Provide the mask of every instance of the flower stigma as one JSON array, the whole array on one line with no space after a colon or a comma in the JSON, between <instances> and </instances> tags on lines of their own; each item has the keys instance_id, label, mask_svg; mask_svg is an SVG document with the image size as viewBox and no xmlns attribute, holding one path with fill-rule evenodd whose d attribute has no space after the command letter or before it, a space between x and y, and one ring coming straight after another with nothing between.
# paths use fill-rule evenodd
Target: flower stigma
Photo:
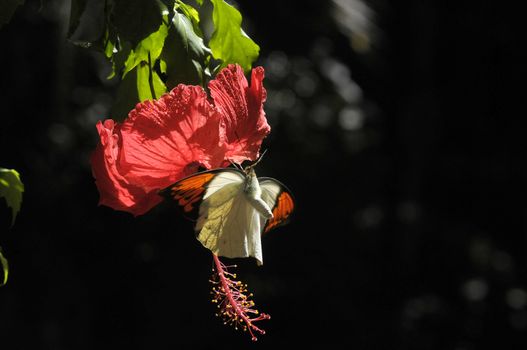
<instances>
[{"instance_id":1,"label":"flower stigma","mask_svg":"<svg viewBox=\"0 0 527 350\"><path fill-rule=\"evenodd\" d=\"M237 266L225 266L219 259L217 255L213 254L214 265L212 277L210 281L213 285L211 293L213 296L212 302L216 304L219 310L215 315L222 318L225 325L230 325L237 329L241 329L250 333L252 341L257 341L256 333L264 335L265 331L256 326L254 322L271 319L269 314L261 313L253 307L256 305L252 299L253 293L247 294L247 285L235 280L237 275L227 271L227 268Z\"/></svg>"}]
</instances>

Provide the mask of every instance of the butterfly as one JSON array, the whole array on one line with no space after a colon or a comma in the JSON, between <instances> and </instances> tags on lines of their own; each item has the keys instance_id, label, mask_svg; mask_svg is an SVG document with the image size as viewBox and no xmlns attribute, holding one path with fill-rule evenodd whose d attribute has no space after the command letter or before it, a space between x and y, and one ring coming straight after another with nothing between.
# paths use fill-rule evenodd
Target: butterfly
<instances>
[{"instance_id":1,"label":"butterfly","mask_svg":"<svg viewBox=\"0 0 527 350\"><path fill-rule=\"evenodd\" d=\"M274 228L287 222L295 206L292 194L281 182L272 178L264 177L257 178L254 169L257 162L245 168L221 168L197 173L183 179L160 191L160 195L173 200L182 208L185 214L197 214L197 220L195 226L196 237L203 245L217 255L231 258L242 257L254 257L259 265L263 264L261 236Z\"/></svg>"}]
</instances>

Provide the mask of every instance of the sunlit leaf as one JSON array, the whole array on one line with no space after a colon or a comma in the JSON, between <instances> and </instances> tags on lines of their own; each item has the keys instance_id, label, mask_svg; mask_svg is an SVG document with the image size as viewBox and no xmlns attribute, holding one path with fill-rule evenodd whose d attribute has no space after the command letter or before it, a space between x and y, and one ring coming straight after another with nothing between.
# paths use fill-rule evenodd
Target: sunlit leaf
<instances>
[{"instance_id":1,"label":"sunlit leaf","mask_svg":"<svg viewBox=\"0 0 527 350\"><path fill-rule=\"evenodd\" d=\"M166 62L167 82L167 87L171 88L175 86L179 83L192 84L202 84L204 76L208 73L207 66L210 54L210 50L205 45L202 38L194 32L192 23L183 13L176 11L173 17L161 56L162 60Z\"/></svg>"},{"instance_id":2,"label":"sunlit leaf","mask_svg":"<svg viewBox=\"0 0 527 350\"><path fill-rule=\"evenodd\" d=\"M196 3L200 6L204 5L203 4L203 0L196 0Z\"/></svg>"},{"instance_id":3,"label":"sunlit leaf","mask_svg":"<svg viewBox=\"0 0 527 350\"><path fill-rule=\"evenodd\" d=\"M0 286L2 286L6 284L8 279L8 274L9 268L7 259L3 256L2 248L0 246L0 264L2 268L3 272L3 277L4 278L0 279Z\"/></svg>"},{"instance_id":4,"label":"sunlit leaf","mask_svg":"<svg viewBox=\"0 0 527 350\"><path fill-rule=\"evenodd\" d=\"M116 39L115 36L111 36L108 28L107 27L103 41L103 50L106 57L110 59L117 53L117 49L115 46Z\"/></svg>"},{"instance_id":5,"label":"sunlit leaf","mask_svg":"<svg viewBox=\"0 0 527 350\"><path fill-rule=\"evenodd\" d=\"M142 63L137 68L137 81L138 101L140 102L151 99L158 99L162 94L166 92L166 87L165 85L159 76L154 70L150 68L148 64Z\"/></svg>"},{"instance_id":6,"label":"sunlit leaf","mask_svg":"<svg viewBox=\"0 0 527 350\"><path fill-rule=\"evenodd\" d=\"M189 19L190 19L193 26L194 31L198 36L203 37L199 24L200 20L199 13L195 8L187 4L186 4L179 0L177 0L176 7L184 15Z\"/></svg>"},{"instance_id":7,"label":"sunlit leaf","mask_svg":"<svg viewBox=\"0 0 527 350\"><path fill-rule=\"evenodd\" d=\"M230 63L236 63L243 67L244 71L250 71L253 62L257 59L259 53L259 46L251 39L247 35L241 28L242 17L239 11L232 6L228 4L223 0L211 0L214 6L213 15L213 21L215 29L209 44L213 57L222 61L222 68Z\"/></svg>"},{"instance_id":8,"label":"sunlit leaf","mask_svg":"<svg viewBox=\"0 0 527 350\"><path fill-rule=\"evenodd\" d=\"M165 20L158 26L156 30L138 42L133 51L129 41L125 41L122 45L121 49L112 56L113 66L113 72L110 78L122 72L122 78L117 93L116 101L112 108L111 112L112 118L120 121L124 120L130 110L134 108L137 103L149 99L159 98L166 91L166 87L154 67L160 56L163 49L165 40L168 34L168 27L165 21L168 21L166 11L161 13ZM157 7L167 9L160 3ZM160 65L159 66L162 70L167 65Z\"/></svg>"},{"instance_id":9,"label":"sunlit leaf","mask_svg":"<svg viewBox=\"0 0 527 350\"><path fill-rule=\"evenodd\" d=\"M162 23L157 30L141 41L139 43L134 50L131 51L124 65L123 77L134 68L142 62L149 62L149 54L151 62L155 62L160 55L163 48L165 39L168 33L168 28L166 24Z\"/></svg>"},{"instance_id":10,"label":"sunlit leaf","mask_svg":"<svg viewBox=\"0 0 527 350\"><path fill-rule=\"evenodd\" d=\"M20 175L16 170L12 169L8 169L0 168L0 197L6 198L5 199L8 207L12 208L12 226L14 223L17 215L20 210L21 205L22 201L22 194L24 191L24 186L20 179Z\"/></svg>"},{"instance_id":11,"label":"sunlit leaf","mask_svg":"<svg viewBox=\"0 0 527 350\"><path fill-rule=\"evenodd\" d=\"M9 22L11 18L18 6L24 4L24 0L2 0L0 3L0 28L5 24L9 23Z\"/></svg>"},{"instance_id":12,"label":"sunlit leaf","mask_svg":"<svg viewBox=\"0 0 527 350\"><path fill-rule=\"evenodd\" d=\"M129 41L134 47L142 40L152 33L157 31L162 22L162 9L158 0L114 0L114 4L112 12L113 23L122 42Z\"/></svg>"},{"instance_id":13,"label":"sunlit leaf","mask_svg":"<svg viewBox=\"0 0 527 350\"><path fill-rule=\"evenodd\" d=\"M167 70L167 66L166 61L165 61L162 59L159 60L160 64L160 73L165 74L166 74Z\"/></svg>"}]
</instances>

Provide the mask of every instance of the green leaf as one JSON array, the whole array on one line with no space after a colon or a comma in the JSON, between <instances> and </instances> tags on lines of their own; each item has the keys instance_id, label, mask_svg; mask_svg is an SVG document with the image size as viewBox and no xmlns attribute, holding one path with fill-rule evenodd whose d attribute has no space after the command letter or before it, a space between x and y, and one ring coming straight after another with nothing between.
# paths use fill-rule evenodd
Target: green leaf
<instances>
[{"instance_id":1,"label":"green leaf","mask_svg":"<svg viewBox=\"0 0 527 350\"><path fill-rule=\"evenodd\" d=\"M7 282L8 278L8 274L9 268L7 259L3 256L2 248L0 246L0 264L2 268L3 272L3 279L0 280L0 287L5 285Z\"/></svg>"},{"instance_id":2,"label":"green leaf","mask_svg":"<svg viewBox=\"0 0 527 350\"><path fill-rule=\"evenodd\" d=\"M161 56L161 59L166 62L167 82L167 87L172 88L180 83L191 84L202 84L204 76L208 74L207 66L210 56L210 51L205 45L202 38L194 31L191 21L182 13L176 11L172 20Z\"/></svg>"},{"instance_id":3,"label":"green leaf","mask_svg":"<svg viewBox=\"0 0 527 350\"><path fill-rule=\"evenodd\" d=\"M103 48L105 56L110 59L111 58L117 53L117 50L113 41L108 37L108 32L105 36L104 42L103 44Z\"/></svg>"},{"instance_id":4,"label":"green leaf","mask_svg":"<svg viewBox=\"0 0 527 350\"><path fill-rule=\"evenodd\" d=\"M165 85L157 73L146 63L141 63L137 68L137 81L138 100L142 102L143 101L153 99L158 99L162 94L166 92L166 87Z\"/></svg>"},{"instance_id":5,"label":"green leaf","mask_svg":"<svg viewBox=\"0 0 527 350\"><path fill-rule=\"evenodd\" d=\"M125 119L129 112L134 108L137 103L149 99L156 99L166 92L166 87L154 67L160 56L164 46L165 39L168 34L168 26L163 21L154 33L152 33L138 43L134 50L130 50L130 42L125 42L119 51L112 56L113 66L113 72L109 79L118 74L123 68L122 78L117 93L116 101L112 107L111 114L114 119L121 121ZM167 66L160 63L159 67L161 70Z\"/></svg>"},{"instance_id":6,"label":"green leaf","mask_svg":"<svg viewBox=\"0 0 527 350\"><path fill-rule=\"evenodd\" d=\"M124 65L123 78L134 68L141 63L149 61L149 54L150 56L151 62L155 62L161 54L164 44L165 39L168 33L168 28L166 24L162 23L158 30L139 42L135 49L131 51Z\"/></svg>"},{"instance_id":7,"label":"green leaf","mask_svg":"<svg viewBox=\"0 0 527 350\"><path fill-rule=\"evenodd\" d=\"M86 7L87 0L71 0L70 18L68 31L67 36L67 38L70 38L74 33L78 27L80 23L80 19Z\"/></svg>"},{"instance_id":8,"label":"green leaf","mask_svg":"<svg viewBox=\"0 0 527 350\"><path fill-rule=\"evenodd\" d=\"M166 74L167 70L167 66L166 61L165 61L162 59L159 60L160 64L160 73L165 74Z\"/></svg>"},{"instance_id":9,"label":"green leaf","mask_svg":"<svg viewBox=\"0 0 527 350\"><path fill-rule=\"evenodd\" d=\"M113 24L122 42L127 41L131 43L132 47L136 47L137 44L152 33L157 31L162 22L162 6L155 0L114 0L114 5L112 11Z\"/></svg>"},{"instance_id":10,"label":"green leaf","mask_svg":"<svg viewBox=\"0 0 527 350\"><path fill-rule=\"evenodd\" d=\"M7 206L12 208L12 225L14 224L17 214L20 210L21 205L22 201L22 194L24 191L24 186L20 179L20 175L16 170L12 169L8 169L0 168L0 197L4 197L7 203Z\"/></svg>"},{"instance_id":11,"label":"green leaf","mask_svg":"<svg viewBox=\"0 0 527 350\"><path fill-rule=\"evenodd\" d=\"M239 11L227 3L223 0L211 0L214 6L213 15L213 21L215 28L209 44L214 58L222 61L221 67L225 67L228 63L238 63L247 73L251 68L252 64L257 58L259 54L259 46L251 39L247 35L241 28L242 17Z\"/></svg>"},{"instance_id":12,"label":"green leaf","mask_svg":"<svg viewBox=\"0 0 527 350\"><path fill-rule=\"evenodd\" d=\"M184 3L180 0L177 0L177 2L175 6L175 8L180 10L181 13L191 20L193 27L194 31L198 36L203 37L199 24L200 20L199 13L195 8L189 5Z\"/></svg>"},{"instance_id":13,"label":"green leaf","mask_svg":"<svg viewBox=\"0 0 527 350\"><path fill-rule=\"evenodd\" d=\"M11 18L18 6L24 4L24 0L2 0L0 3L0 28L5 24L9 23L9 22Z\"/></svg>"}]
</instances>

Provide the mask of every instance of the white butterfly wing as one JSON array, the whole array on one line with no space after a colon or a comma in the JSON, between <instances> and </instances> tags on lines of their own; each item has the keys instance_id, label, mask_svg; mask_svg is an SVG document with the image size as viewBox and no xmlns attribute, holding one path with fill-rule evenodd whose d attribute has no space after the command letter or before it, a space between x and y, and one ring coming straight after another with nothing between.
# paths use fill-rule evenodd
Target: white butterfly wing
<instances>
[{"instance_id":1,"label":"white butterfly wing","mask_svg":"<svg viewBox=\"0 0 527 350\"><path fill-rule=\"evenodd\" d=\"M244 184L245 180L245 176L240 172L236 170L227 169L216 173L212 180L207 184L207 188L205 193L202 199L206 199L218 191L226 187L227 186Z\"/></svg>"},{"instance_id":2,"label":"white butterfly wing","mask_svg":"<svg viewBox=\"0 0 527 350\"><path fill-rule=\"evenodd\" d=\"M195 229L198 234L198 240L207 248L217 255L233 258L238 257L255 257L260 265L263 261L261 243L261 225L258 213L247 200L243 190L246 178L241 173L233 172L221 172L208 185L199 209L199 217Z\"/></svg>"}]
</instances>

